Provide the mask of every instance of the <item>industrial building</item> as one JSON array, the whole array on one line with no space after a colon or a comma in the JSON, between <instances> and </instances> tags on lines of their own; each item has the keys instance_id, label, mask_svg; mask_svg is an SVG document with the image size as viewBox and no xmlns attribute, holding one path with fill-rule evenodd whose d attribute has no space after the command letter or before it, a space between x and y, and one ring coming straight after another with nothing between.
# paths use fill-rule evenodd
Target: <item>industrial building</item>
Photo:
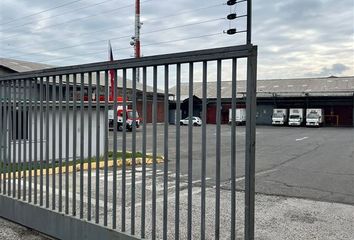
<instances>
[{"instance_id":1,"label":"industrial building","mask_svg":"<svg viewBox=\"0 0 354 240\"><path fill-rule=\"evenodd\" d=\"M31 62L4 58L0 58L0 75L5 75L9 74L40 70L54 68L55 66ZM157 122L164 122L164 91L157 88ZM152 120L152 109L153 89L151 86L147 86L146 90L147 104L147 115L145 121L151 124ZM141 82L137 82L136 87L136 100L137 98L136 106L138 112L141 116L142 112L143 86ZM132 80L128 78L127 79L126 93L128 102L131 102L132 98ZM100 95L104 94L105 90L105 74L103 71L100 75ZM73 94L73 75L69 75L69 100L72 101L74 97ZM49 88L49 99L52 100L54 95L52 90L56 88L56 100L59 100L59 85L54 88L51 85ZM117 81L118 88L117 95L122 97L123 83L123 79L119 75ZM93 73L92 88L92 94L94 100L95 98L96 88L97 84L95 72ZM84 75L84 95L88 97L88 76ZM80 77L78 74L76 87L77 91L76 99L80 100ZM66 88L64 87L63 91L63 100L66 100ZM46 99L46 90L44 86L43 93L43 98ZM23 97L23 91L19 89L18 93ZM66 79L62 80L65 87ZM39 93L39 84L36 89ZM52 80L50 80L50 85Z\"/></svg>"},{"instance_id":2,"label":"industrial building","mask_svg":"<svg viewBox=\"0 0 354 240\"><path fill-rule=\"evenodd\" d=\"M318 78L286 79L257 80L257 124L271 125L273 108L323 108L325 117L324 126L354 126L354 76L348 77L332 77ZM215 81L207 83L207 123L212 124L216 123L216 95L217 85ZM228 123L229 117L229 110L231 107L232 85L232 81L222 81L222 87L221 91L222 101L221 115L222 123ZM201 116L202 108L202 82L195 82L193 88L193 103L195 116ZM181 100L181 110L182 118L188 116L188 103L189 83L181 83ZM245 108L246 92L245 80L244 81L237 81L237 108ZM176 86L170 89L171 94L176 92ZM171 111L174 111L175 105L171 104Z\"/></svg>"}]
</instances>

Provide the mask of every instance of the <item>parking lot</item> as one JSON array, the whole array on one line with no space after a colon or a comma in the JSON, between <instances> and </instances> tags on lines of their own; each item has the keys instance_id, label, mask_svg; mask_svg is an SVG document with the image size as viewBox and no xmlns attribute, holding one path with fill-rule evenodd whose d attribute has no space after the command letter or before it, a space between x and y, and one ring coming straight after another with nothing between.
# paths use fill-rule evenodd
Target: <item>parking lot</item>
<instances>
[{"instance_id":1,"label":"parking lot","mask_svg":"<svg viewBox=\"0 0 354 240\"><path fill-rule=\"evenodd\" d=\"M354 171L353 156L354 128L317 128L257 126L256 155L256 191L260 193L306 198L324 201L354 204ZM230 151L231 133L231 127L227 125L221 125L221 178L223 185L227 188L230 177L231 155ZM207 183L215 186L216 138L216 125L207 125L207 162L206 175L208 179ZM237 189L242 190L244 185L245 131L245 126L238 126L236 132L236 139ZM193 180L197 181L201 178L202 127L193 127ZM181 173L188 174L188 126L181 126L181 145L180 149ZM175 143L176 126L170 124L168 145L169 149L169 169L172 173L175 169L176 152ZM163 156L164 146L164 125L157 125L157 153ZM152 153L152 125L147 125L147 151ZM136 150L141 152L142 140L142 129L139 128L136 135ZM131 151L132 133L127 132L127 149ZM121 149L122 132L118 132L118 149ZM113 133L110 131L110 149L112 149ZM163 163L158 167L163 168Z\"/></svg>"}]
</instances>

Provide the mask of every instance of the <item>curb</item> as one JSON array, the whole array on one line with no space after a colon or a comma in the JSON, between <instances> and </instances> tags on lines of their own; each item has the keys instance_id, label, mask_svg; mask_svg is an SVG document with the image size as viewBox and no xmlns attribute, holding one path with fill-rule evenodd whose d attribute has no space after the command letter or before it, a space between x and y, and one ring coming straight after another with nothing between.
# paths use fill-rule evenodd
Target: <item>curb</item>
<instances>
[{"instance_id":1,"label":"curb","mask_svg":"<svg viewBox=\"0 0 354 240\"><path fill-rule=\"evenodd\" d=\"M31 176L34 177L36 172L37 177L40 176L40 169L36 169L38 170L28 170L19 172L15 172L15 177L13 176L13 172L6 173L2 173L1 175L1 179L6 180L9 173L10 175L11 173L11 179L15 179L22 178L25 176L29 176L31 171ZM81 163L77 163L79 164L68 166L69 167L63 166L62 165L61 172L62 174L67 172L70 173L72 172L81 170ZM55 169L49 168L49 173L48 175L51 175L59 173L60 167L55 167ZM98 169L102 169L106 166L104 161L100 161L98 165ZM142 158L136 158L136 166L141 166L142 164ZM153 158L146 158L146 165L149 165L153 164ZM123 159L118 159L117 162L117 167L122 167L123 163ZM113 167L114 163L114 161L112 160L108 160L107 165L107 167ZM126 160L126 166L131 166L132 164L132 159L130 158ZM164 163L164 159L163 158L159 158L155 160L157 164ZM89 169L89 163L84 163L83 166L83 170L85 171ZM91 170L97 168L97 166L96 162L91 162ZM42 169L43 173L43 176L47 175L45 165Z\"/></svg>"}]
</instances>

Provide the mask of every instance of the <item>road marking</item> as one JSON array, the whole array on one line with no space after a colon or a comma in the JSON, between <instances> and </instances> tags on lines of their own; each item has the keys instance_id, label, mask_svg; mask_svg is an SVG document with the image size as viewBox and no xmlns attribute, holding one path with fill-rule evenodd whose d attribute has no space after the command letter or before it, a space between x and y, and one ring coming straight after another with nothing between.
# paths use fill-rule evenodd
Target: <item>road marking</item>
<instances>
[{"instance_id":1,"label":"road marking","mask_svg":"<svg viewBox=\"0 0 354 240\"><path fill-rule=\"evenodd\" d=\"M297 141L301 141L307 139L309 137L302 137L304 138L299 138L295 140Z\"/></svg>"}]
</instances>

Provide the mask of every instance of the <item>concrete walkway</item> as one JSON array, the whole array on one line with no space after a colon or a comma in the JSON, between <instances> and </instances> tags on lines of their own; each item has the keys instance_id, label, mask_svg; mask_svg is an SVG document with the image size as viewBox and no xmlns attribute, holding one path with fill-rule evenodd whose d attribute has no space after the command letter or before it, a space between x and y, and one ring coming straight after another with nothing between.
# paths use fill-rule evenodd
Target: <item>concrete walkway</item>
<instances>
[{"instance_id":1,"label":"concrete walkway","mask_svg":"<svg viewBox=\"0 0 354 240\"><path fill-rule=\"evenodd\" d=\"M255 239L270 240L286 240L310 239L333 240L350 240L354 239L354 206L342 204L322 202L295 198L291 198L275 196L269 196L261 194L256 194L256 226ZM48 238L46 238L33 231L0 218L0 239L10 239L43 240ZM230 219L229 205L230 197L230 191L226 190L221 190L221 232L220 239L229 239ZM206 216L206 239L214 239L214 215L215 197L213 189L208 189L207 194L207 206L208 212ZM237 223L237 239L243 239L243 218L244 196L243 192L237 192L237 211L236 215ZM192 196L196 200L193 204L193 239L200 239L200 214L198 201L199 193ZM185 197L181 201L181 239L185 239L186 235L186 214L187 202ZM168 238L173 239L174 226L173 221L173 200L169 205L170 210L169 215ZM158 218L157 226L158 237L161 237L162 219ZM150 216L149 211L146 216Z\"/></svg>"},{"instance_id":2,"label":"concrete walkway","mask_svg":"<svg viewBox=\"0 0 354 240\"><path fill-rule=\"evenodd\" d=\"M17 224L13 223L2 218L0 218L0 239L3 240L45 240L49 239L38 233L32 230L26 228Z\"/></svg>"}]
</instances>

